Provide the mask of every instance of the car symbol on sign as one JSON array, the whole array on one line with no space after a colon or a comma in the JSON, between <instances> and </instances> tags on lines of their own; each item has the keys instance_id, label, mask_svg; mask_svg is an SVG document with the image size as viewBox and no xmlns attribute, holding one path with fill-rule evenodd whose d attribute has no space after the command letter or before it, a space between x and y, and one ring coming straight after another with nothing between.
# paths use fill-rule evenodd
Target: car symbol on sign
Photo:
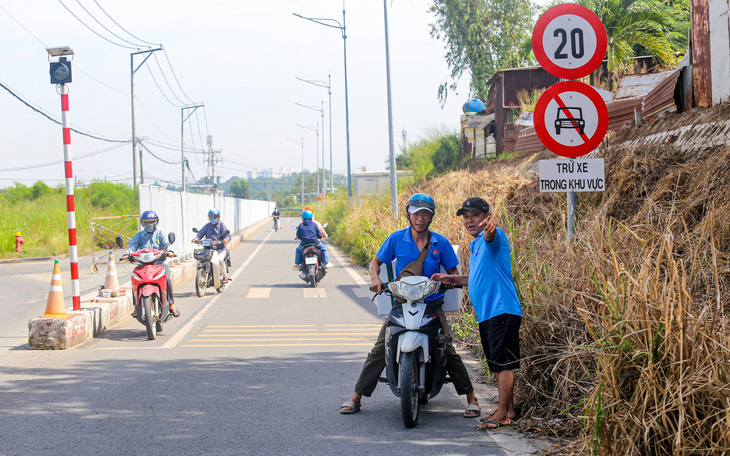
<instances>
[{"instance_id":1,"label":"car symbol on sign","mask_svg":"<svg viewBox=\"0 0 730 456\"><path fill-rule=\"evenodd\" d=\"M580 135L583 135L585 131L585 122L582 116L582 109L579 107L560 107L558 110L557 117L555 121L555 129L558 136L561 132L561 128L574 128L578 130Z\"/></svg>"}]
</instances>

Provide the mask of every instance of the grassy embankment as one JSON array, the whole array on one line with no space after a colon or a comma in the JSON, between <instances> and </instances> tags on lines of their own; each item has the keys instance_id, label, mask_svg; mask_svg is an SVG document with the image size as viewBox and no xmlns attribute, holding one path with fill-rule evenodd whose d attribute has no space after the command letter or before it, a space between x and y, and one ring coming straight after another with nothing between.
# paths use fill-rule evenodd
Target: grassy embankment
<instances>
[{"instance_id":1,"label":"grassy embankment","mask_svg":"<svg viewBox=\"0 0 730 456\"><path fill-rule=\"evenodd\" d=\"M68 253L68 233L65 190L62 186L51 188L40 182L29 188L20 184L0 192L0 258L56 256ZM86 187L75 190L75 205L78 251L80 256L90 254L91 245L89 217L138 214L138 196L129 186L103 182L93 182ZM137 223L136 219L100 220L99 223L113 230L130 235L136 233ZM97 250L113 248L115 235L97 230L95 237ZM25 240L22 253L15 253L15 234L19 230Z\"/></svg>"},{"instance_id":2,"label":"grassy embankment","mask_svg":"<svg viewBox=\"0 0 730 456\"><path fill-rule=\"evenodd\" d=\"M399 192L400 218L392 220L389 201L370 201L349 211L343 200L329 206L326 215L335 242L360 264L367 264L389 232L408 225L402 212L408 196L419 191L433 195L438 207L432 228L462 246L462 263L468 271L468 243L470 239L454 212L465 198L479 194L491 203L498 225L508 234L513 250L513 274L523 306L522 369L517 371L516 388L521 427L539 428L556 437L573 439L563 453L624 454L727 454L730 445L730 283L730 148L717 147L699 154L687 155L664 145L630 149L610 145L605 149L607 192L580 195L576 238L569 242L565 228L566 203L564 194L539 193L535 173L526 171L540 158L553 158L547 154L521 159L502 160L421 181ZM455 332L463 341L478 350L477 329L470 304L465 299Z\"/></svg>"}]
</instances>

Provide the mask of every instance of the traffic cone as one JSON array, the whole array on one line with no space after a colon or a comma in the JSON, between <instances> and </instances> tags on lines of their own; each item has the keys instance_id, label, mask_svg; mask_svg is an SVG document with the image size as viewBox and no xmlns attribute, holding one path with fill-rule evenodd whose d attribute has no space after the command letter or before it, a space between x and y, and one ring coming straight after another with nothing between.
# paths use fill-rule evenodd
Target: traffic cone
<instances>
[{"instance_id":1,"label":"traffic cone","mask_svg":"<svg viewBox=\"0 0 730 456\"><path fill-rule=\"evenodd\" d=\"M113 294L117 294L120 287L117 274L114 260L113 255L113 251L110 251L108 261L108 267L106 276L105 280L105 284L104 289L111 290Z\"/></svg>"},{"instance_id":2,"label":"traffic cone","mask_svg":"<svg viewBox=\"0 0 730 456\"><path fill-rule=\"evenodd\" d=\"M46 310L43 316L45 318L70 318L65 311L64 299L61 280L60 267L58 260L55 260L53 272L48 295Z\"/></svg>"}]
</instances>

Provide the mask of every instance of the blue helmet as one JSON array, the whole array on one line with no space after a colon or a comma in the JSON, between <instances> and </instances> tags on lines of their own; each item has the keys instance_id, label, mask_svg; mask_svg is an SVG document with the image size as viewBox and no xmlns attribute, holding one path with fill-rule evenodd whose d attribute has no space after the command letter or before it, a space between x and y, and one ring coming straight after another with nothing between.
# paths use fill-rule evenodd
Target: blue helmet
<instances>
[{"instance_id":1,"label":"blue helmet","mask_svg":"<svg viewBox=\"0 0 730 456\"><path fill-rule=\"evenodd\" d=\"M302 218L305 219L309 220L313 219L313 212L309 210L306 210L302 212Z\"/></svg>"},{"instance_id":2,"label":"blue helmet","mask_svg":"<svg viewBox=\"0 0 730 456\"><path fill-rule=\"evenodd\" d=\"M140 222L145 231L150 234L154 233L155 230L159 221L159 218L155 211L145 211L141 214L140 218Z\"/></svg>"},{"instance_id":3,"label":"blue helmet","mask_svg":"<svg viewBox=\"0 0 730 456\"><path fill-rule=\"evenodd\" d=\"M217 209L210 209L208 213L208 218L215 217L219 218L220 216L220 211Z\"/></svg>"},{"instance_id":4,"label":"blue helmet","mask_svg":"<svg viewBox=\"0 0 730 456\"><path fill-rule=\"evenodd\" d=\"M417 193L410 197L406 205L406 209L408 213L413 213L419 211L417 210L426 209L435 214L435 203L432 197L426 194L422 193Z\"/></svg>"}]
</instances>

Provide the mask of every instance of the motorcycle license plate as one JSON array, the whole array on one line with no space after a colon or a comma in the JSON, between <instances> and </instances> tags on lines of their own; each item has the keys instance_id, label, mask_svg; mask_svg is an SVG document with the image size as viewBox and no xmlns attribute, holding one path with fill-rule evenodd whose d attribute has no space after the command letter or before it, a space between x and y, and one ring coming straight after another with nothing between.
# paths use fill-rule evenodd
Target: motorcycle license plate
<instances>
[{"instance_id":1,"label":"motorcycle license plate","mask_svg":"<svg viewBox=\"0 0 730 456\"><path fill-rule=\"evenodd\" d=\"M210 240L203 240L202 243L203 246L210 246L212 245L212 241Z\"/></svg>"},{"instance_id":2,"label":"motorcycle license plate","mask_svg":"<svg viewBox=\"0 0 730 456\"><path fill-rule=\"evenodd\" d=\"M305 264L309 265L312 264L317 264L317 258L315 257L309 257L305 258Z\"/></svg>"}]
</instances>

